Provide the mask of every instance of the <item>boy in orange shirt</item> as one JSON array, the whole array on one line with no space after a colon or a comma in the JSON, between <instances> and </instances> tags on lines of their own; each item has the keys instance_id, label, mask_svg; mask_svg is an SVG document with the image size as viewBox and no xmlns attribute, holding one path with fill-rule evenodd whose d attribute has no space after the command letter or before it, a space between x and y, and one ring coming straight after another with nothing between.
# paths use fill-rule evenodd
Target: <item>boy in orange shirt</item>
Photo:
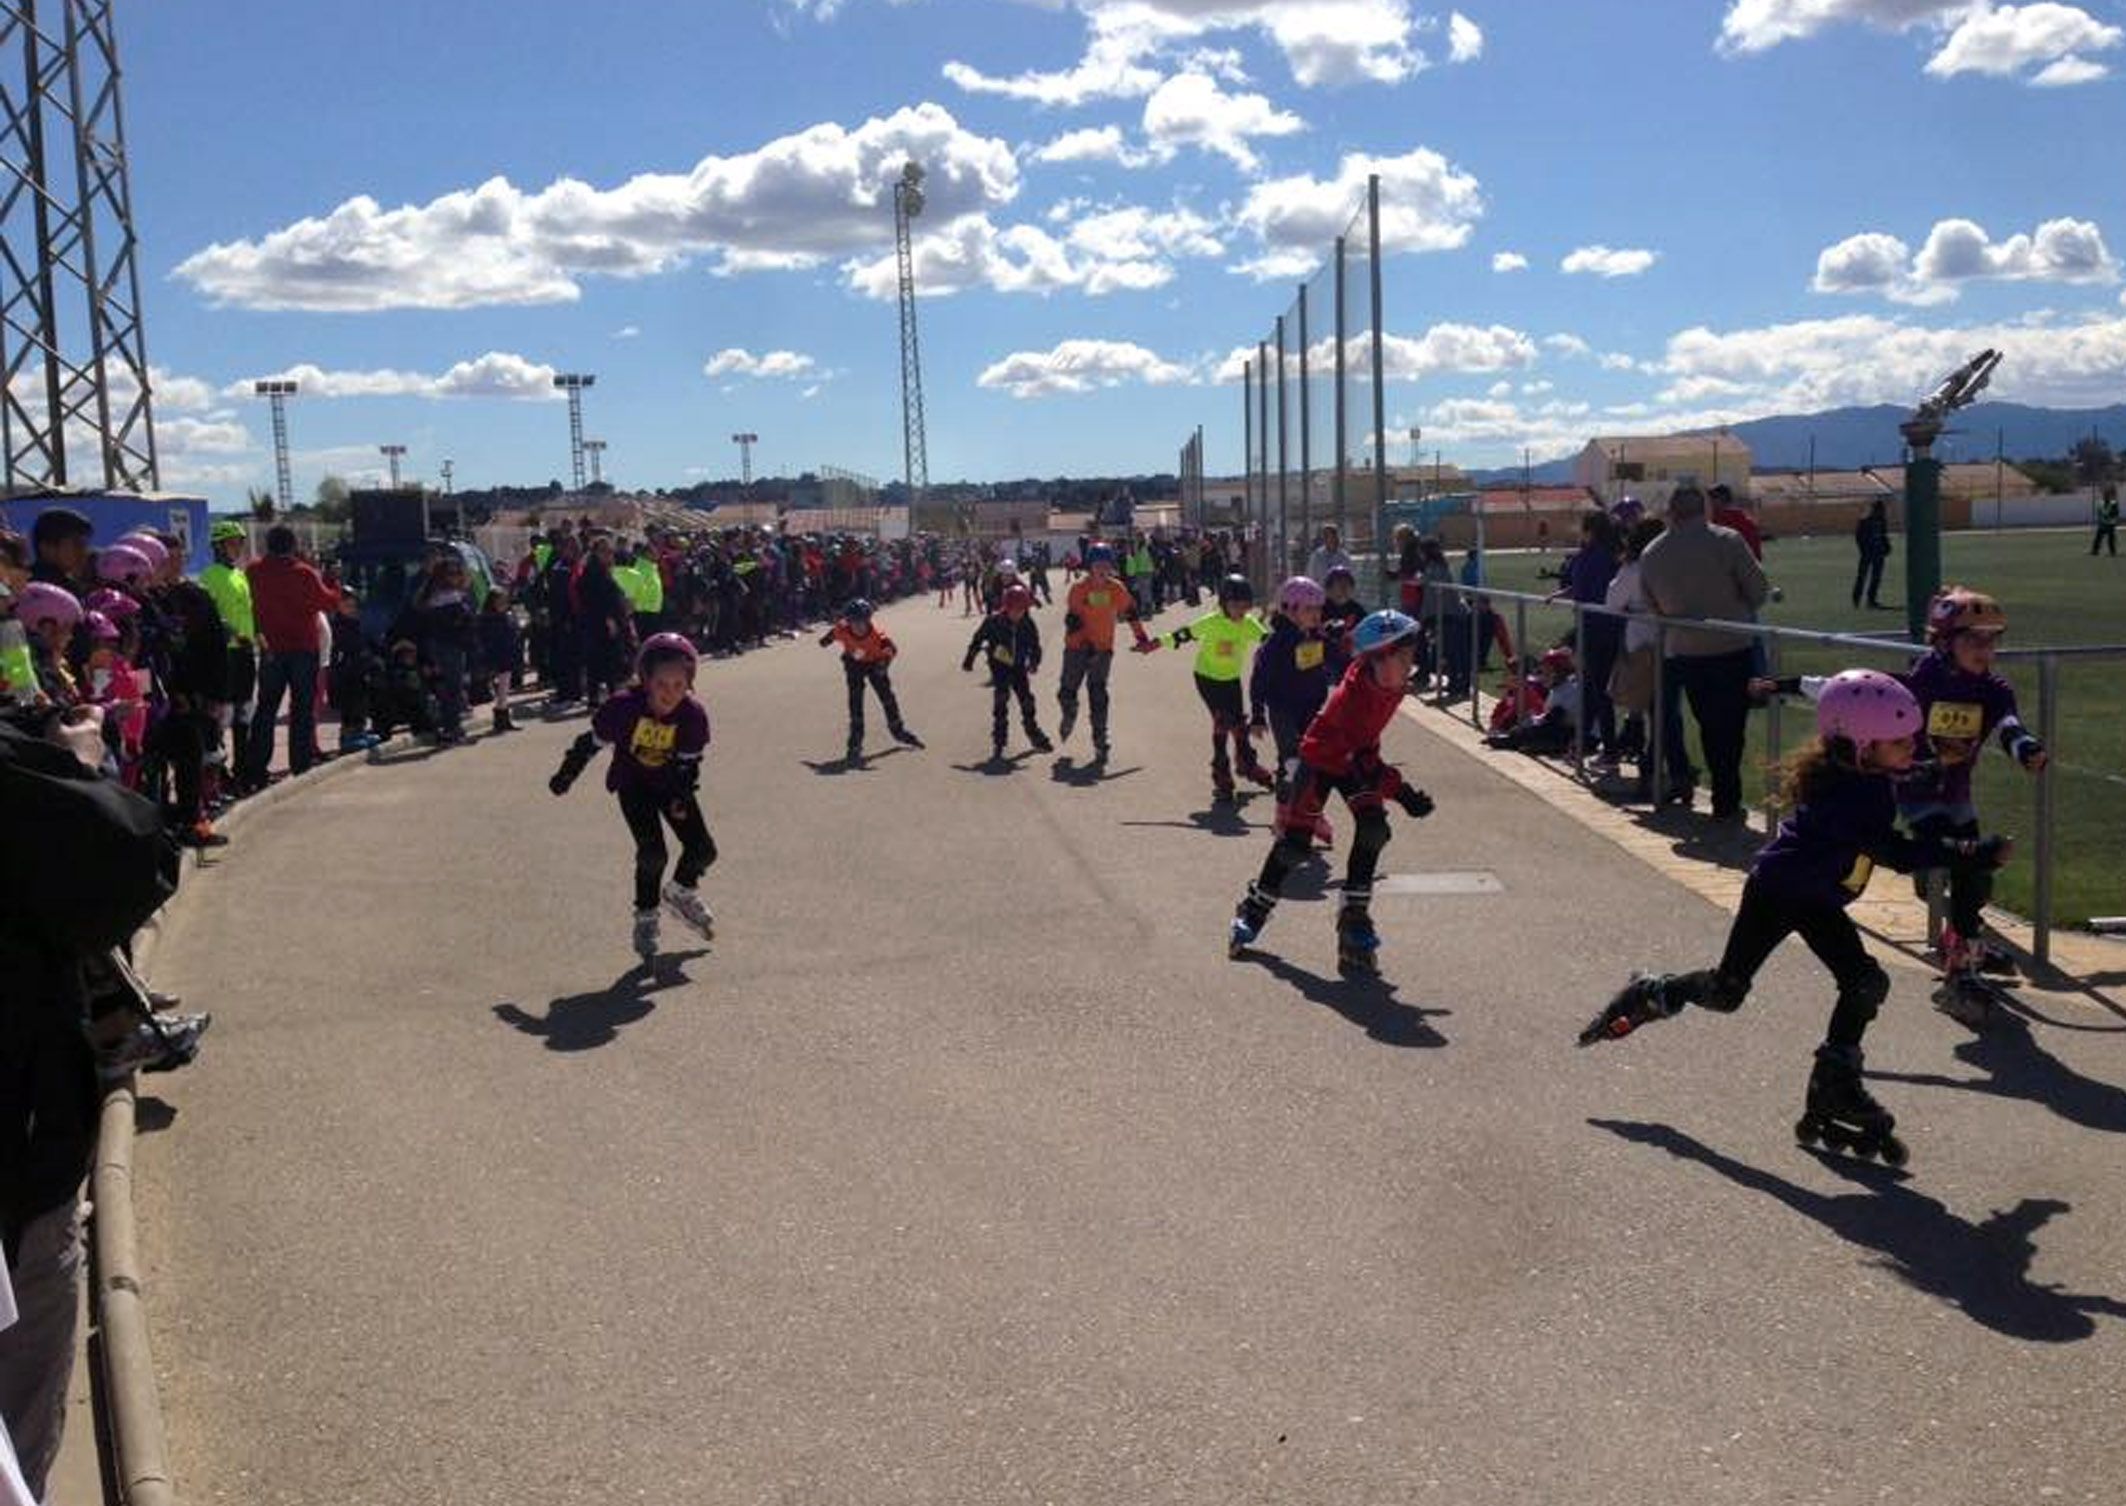
<instances>
[{"instance_id":1,"label":"boy in orange shirt","mask_svg":"<svg viewBox=\"0 0 2126 1506\"><path fill-rule=\"evenodd\" d=\"M1089 547L1084 562L1087 574L1070 586L1066 601L1066 636L1059 691L1061 715L1057 740L1067 741L1076 724L1079 688L1084 685L1090 702L1092 736L1096 760L1106 759L1110 750L1108 681L1113 659L1115 632L1118 621L1128 623L1139 651L1148 651L1152 644L1142 625L1132 595L1115 576L1113 551L1102 543Z\"/></svg>"},{"instance_id":2,"label":"boy in orange shirt","mask_svg":"<svg viewBox=\"0 0 2126 1506\"><path fill-rule=\"evenodd\" d=\"M846 604L839 620L819 639L820 647L840 645L848 695L849 727L846 757L852 763L863 759L866 685L877 693L892 736L903 745L919 748L925 745L904 723L890 679L889 666L898 651L893 641L873 624L873 605L865 598L854 598Z\"/></svg>"}]
</instances>

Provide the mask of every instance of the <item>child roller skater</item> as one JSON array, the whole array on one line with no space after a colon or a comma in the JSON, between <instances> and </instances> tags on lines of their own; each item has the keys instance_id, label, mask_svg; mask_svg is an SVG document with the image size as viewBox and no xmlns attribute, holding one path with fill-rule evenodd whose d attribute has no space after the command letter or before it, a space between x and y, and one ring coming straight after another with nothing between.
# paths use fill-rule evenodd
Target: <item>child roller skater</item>
<instances>
[{"instance_id":1,"label":"child roller skater","mask_svg":"<svg viewBox=\"0 0 2126 1506\"><path fill-rule=\"evenodd\" d=\"M1978 837L1979 827L1973 792L1973 771L1989 735L2032 776L2042 773L2049 759L2044 746L2020 722L2013 688L1992 670L1998 642L2008 622L1995 599L1961 585L1941 590L1929 604L1927 626L1930 650L1901 678L1916 698L1924 721L1919 763L1912 776L1898 784L1899 809L1913 836L1946 840ZM1982 911L1992 892L1992 872L1987 865L1962 862L1948 866L1948 919L1938 943L1945 983L1937 995L1938 1007L1972 1029L1982 1029L1991 1017L1991 999L1975 974L2016 975L2012 958L1982 938Z\"/></svg>"},{"instance_id":2,"label":"child roller skater","mask_svg":"<svg viewBox=\"0 0 2126 1506\"><path fill-rule=\"evenodd\" d=\"M1370 919L1370 896L1380 853L1391 835L1383 803L1394 799L1411 818L1424 818L1434 809L1429 795L1407 783L1381 756L1380 736L1404 698L1417 653L1418 623L1401 612L1383 609L1362 620L1352 634L1353 661L1301 738L1289 802L1280 810L1277 839L1231 921L1228 952L1237 959L1257 939L1275 907L1288 874L1308 857L1315 824L1331 792L1342 795L1355 823L1336 923L1339 969L1348 974L1376 976L1379 939Z\"/></svg>"},{"instance_id":3,"label":"child roller skater","mask_svg":"<svg viewBox=\"0 0 2126 1506\"><path fill-rule=\"evenodd\" d=\"M718 855L697 799L701 761L711 736L707 713L692 691L699 658L690 641L676 633L658 633L646 640L638 653L636 683L607 699L593 717L591 727L572 743L548 786L556 797L565 794L601 747L614 749L606 781L636 842L633 945L645 965L658 954L660 884L668 854L661 826L669 823L682 848L670 882L662 884L662 905L705 939L713 938L713 916L695 886Z\"/></svg>"},{"instance_id":4,"label":"child roller skater","mask_svg":"<svg viewBox=\"0 0 2126 1506\"><path fill-rule=\"evenodd\" d=\"M1846 909L1862 893L1876 862L1907 872L1954 859L1999 866L2011 844L2004 838L1912 839L1896 831L1893 779L1911 767L1922 714L1915 698L1895 677L1877 670L1852 668L1825 681L1816 703L1819 738L1787 763L1784 791L1791 810L1754 861L1719 965L1691 973L1636 976L1579 1035L1581 1046L1619 1039L1648 1022L1671 1017L1689 1003L1727 1014L1741 1006L1761 965L1787 936L1797 933L1832 973L1838 990L1824 1042L1818 1047L1796 1136L1805 1146L1818 1143L1901 1166L1908 1156L1891 1117L1862 1083L1862 1039L1891 983L1867 952Z\"/></svg>"},{"instance_id":5,"label":"child roller skater","mask_svg":"<svg viewBox=\"0 0 2126 1506\"><path fill-rule=\"evenodd\" d=\"M1245 575L1225 575L1217 587L1217 608L1154 643L1175 647L1194 641L1199 645L1194 667L1196 687L1212 719L1214 804L1227 805L1235 803L1234 766L1249 780L1267 789L1275 784L1274 776L1259 762L1248 737L1250 722L1244 706L1243 681L1251 651L1268 633L1253 611L1254 591Z\"/></svg>"},{"instance_id":6,"label":"child roller skater","mask_svg":"<svg viewBox=\"0 0 2126 1506\"><path fill-rule=\"evenodd\" d=\"M1087 549L1085 577L1070 585L1066 596L1065 643L1058 697L1061 712L1057 741L1068 742L1077 721L1080 686L1088 693L1093 747L1097 761L1110 756L1108 687L1117 622L1127 622L1139 651L1148 651L1153 644L1140 621L1133 597L1115 575L1113 551L1102 543Z\"/></svg>"},{"instance_id":7,"label":"child roller skater","mask_svg":"<svg viewBox=\"0 0 2126 1506\"><path fill-rule=\"evenodd\" d=\"M1038 725L1035 701L1030 688L1030 678L1038 668L1042 650L1038 628L1031 616L1032 596L1026 585L1014 583L1001 592L998 610L982 619L969 643L961 668L971 672L978 657L986 658L991 672L992 704L992 760L1003 761L1008 733L1008 712L1011 699L1016 698L1028 740L1041 754L1053 751L1053 745Z\"/></svg>"},{"instance_id":8,"label":"child roller skater","mask_svg":"<svg viewBox=\"0 0 2126 1506\"><path fill-rule=\"evenodd\" d=\"M905 725L890 679L890 665L898 648L886 634L873 625L873 604L861 597L849 600L835 624L818 640L821 647L840 645L848 698L849 726L846 756L853 763L863 759L866 685L876 692L893 738L905 746L922 748L922 740Z\"/></svg>"},{"instance_id":9,"label":"child roller skater","mask_svg":"<svg viewBox=\"0 0 2126 1506\"><path fill-rule=\"evenodd\" d=\"M1278 819L1281 823L1289 809L1301 738L1328 696L1332 681L1321 618L1326 597L1323 588L1309 577L1299 576L1287 580L1279 591L1269 636L1257 651L1249 684L1255 727L1272 733L1277 757ZM1333 835L1325 810L1317 815L1312 838L1324 846L1332 845Z\"/></svg>"}]
</instances>

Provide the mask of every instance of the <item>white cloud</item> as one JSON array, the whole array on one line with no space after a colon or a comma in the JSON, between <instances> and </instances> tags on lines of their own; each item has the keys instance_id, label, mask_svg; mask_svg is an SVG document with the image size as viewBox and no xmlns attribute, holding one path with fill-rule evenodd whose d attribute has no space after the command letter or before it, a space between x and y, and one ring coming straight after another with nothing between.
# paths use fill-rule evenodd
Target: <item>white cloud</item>
<instances>
[{"instance_id":1,"label":"white cloud","mask_svg":"<svg viewBox=\"0 0 2126 1506\"><path fill-rule=\"evenodd\" d=\"M2077 6L2053 3L1992 7L1981 0L1957 24L1924 69L1931 76L1946 78L1968 72L2008 78L2032 69L2042 69L2032 81L2053 87L2104 77L2108 70L2080 54L2117 48L2126 37L2126 30L2103 23Z\"/></svg>"},{"instance_id":2,"label":"white cloud","mask_svg":"<svg viewBox=\"0 0 2126 1506\"><path fill-rule=\"evenodd\" d=\"M1050 293L1074 289L1090 296L1159 287L1172 280L1178 257L1223 255L1224 247L1212 222L1184 207L1158 211L1138 206L1118 206L1095 210L1081 204L1071 206L1074 217L1060 237L1034 225L995 226L985 215L971 215L917 237L912 248L918 290L931 296L983 287L1002 292ZM898 296L898 269L894 256L847 262L842 269L847 286L866 296L883 300Z\"/></svg>"},{"instance_id":3,"label":"white cloud","mask_svg":"<svg viewBox=\"0 0 2126 1506\"><path fill-rule=\"evenodd\" d=\"M1554 390L1554 383L1548 380L1537 380L1524 383L1520 386L1520 392L1525 395L1537 395L1547 393Z\"/></svg>"},{"instance_id":4,"label":"white cloud","mask_svg":"<svg viewBox=\"0 0 2126 1506\"><path fill-rule=\"evenodd\" d=\"M1111 161L1121 166L1133 168L1143 166L1153 160L1152 155L1129 146L1117 125L1069 131L1033 151L1032 160L1048 164L1096 161Z\"/></svg>"},{"instance_id":5,"label":"white cloud","mask_svg":"<svg viewBox=\"0 0 2126 1506\"><path fill-rule=\"evenodd\" d=\"M328 370L307 362L230 384L222 392L229 397L252 398L254 380L291 380L299 385L298 399L362 397L491 398L531 401L557 400L562 396L551 384L557 368L514 353L492 351L474 359L456 363L439 375L390 369Z\"/></svg>"},{"instance_id":6,"label":"white cloud","mask_svg":"<svg viewBox=\"0 0 2126 1506\"><path fill-rule=\"evenodd\" d=\"M1383 371L1389 380L1418 380L1441 373L1487 373L1526 368L1538 359L1538 344L1525 333L1501 325L1481 326L1444 322L1429 327L1423 335L1414 338L1388 333L1383 334Z\"/></svg>"},{"instance_id":7,"label":"white cloud","mask_svg":"<svg viewBox=\"0 0 2126 1506\"><path fill-rule=\"evenodd\" d=\"M158 412L186 412L211 407L217 399L217 394L212 384L199 378L179 375L151 365L149 372L149 382L154 404ZM111 384L114 397L124 397L128 391L128 385L115 380Z\"/></svg>"},{"instance_id":8,"label":"white cloud","mask_svg":"<svg viewBox=\"0 0 2126 1506\"><path fill-rule=\"evenodd\" d=\"M1502 398L1511 396L1514 391L1514 383L1503 379L1492 384L1487 390L1488 396L1495 398Z\"/></svg>"},{"instance_id":9,"label":"white cloud","mask_svg":"<svg viewBox=\"0 0 2126 1506\"><path fill-rule=\"evenodd\" d=\"M2110 70L2082 54L2113 49L2126 40L2126 30L2103 22L2081 7L2044 0L2030 5L1996 5L1990 0L1733 0L1723 19L1717 50L1730 55L1758 52L1841 23L1862 23L1893 32L1925 31L1936 47L1924 70L1938 79L1969 73L2005 78L2028 73L2027 82L2044 87L2059 87L2104 78Z\"/></svg>"},{"instance_id":10,"label":"white cloud","mask_svg":"<svg viewBox=\"0 0 2126 1506\"><path fill-rule=\"evenodd\" d=\"M244 424L227 416L202 418L178 417L156 421L158 459L164 454L191 455L205 454L220 455L248 453L254 448L252 437Z\"/></svg>"},{"instance_id":11,"label":"white cloud","mask_svg":"<svg viewBox=\"0 0 2126 1506\"><path fill-rule=\"evenodd\" d=\"M1587 273L1608 279L1641 274L1653 265L1659 253L1637 248L1616 249L1597 244L1577 248L1565 256L1560 263L1560 270L1568 275Z\"/></svg>"},{"instance_id":12,"label":"white cloud","mask_svg":"<svg viewBox=\"0 0 2126 1506\"><path fill-rule=\"evenodd\" d=\"M1574 334L1561 332L1545 336L1540 343L1547 349L1561 356L1583 358L1592 355L1592 349L1588 342Z\"/></svg>"},{"instance_id":13,"label":"white cloud","mask_svg":"<svg viewBox=\"0 0 2126 1506\"><path fill-rule=\"evenodd\" d=\"M1192 146L1224 156L1244 172L1255 172L1260 162L1249 144L1250 138L1293 134L1306 128L1299 116L1276 108L1260 94L1226 94L1208 74L1183 73L1164 81L1145 103L1142 124L1146 139L1161 159L1170 159L1182 146Z\"/></svg>"},{"instance_id":14,"label":"white cloud","mask_svg":"<svg viewBox=\"0 0 2126 1506\"><path fill-rule=\"evenodd\" d=\"M1477 180L1428 148L1419 148L1396 158L1345 155L1334 178L1321 179L1302 174L1253 185L1234 219L1263 242L1265 257L1249 267L1273 265L1277 270L1253 273L1258 276L1293 276L1324 259L1364 207L1368 174L1381 175L1381 241L1385 254L1456 249L1465 244L1485 209Z\"/></svg>"},{"instance_id":15,"label":"white cloud","mask_svg":"<svg viewBox=\"0 0 2126 1506\"><path fill-rule=\"evenodd\" d=\"M2126 317L2041 318L1958 327L1925 327L1867 314L1721 332L1698 326L1671 337L1661 369L1672 379L1674 397L1718 390L1730 395L1732 411L1742 416L1807 411L1851 404L1914 402L1980 348L1998 348L2004 355L1990 394L2010 400L2068 408L2112 402L2126 381ZM1732 384L1722 390L1705 386L1708 379Z\"/></svg>"},{"instance_id":16,"label":"white cloud","mask_svg":"<svg viewBox=\"0 0 2126 1506\"><path fill-rule=\"evenodd\" d=\"M880 244L891 236L891 184L909 159L925 165L927 212L943 220L1008 204L1019 192L1018 162L1008 143L968 133L939 105L925 103L851 129L825 122L735 157L706 157L684 174L643 174L604 190L569 178L530 194L501 178L424 203L386 210L367 194L255 239L212 245L185 259L174 272L217 304L251 308L357 311L573 301L585 275L635 277L666 271L708 254L727 272L810 266Z\"/></svg>"},{"instance_id":17,"label":"white cloud","mask_svg":"<svg viewBox=\"0 0 2126 1506\"><path fill-rule=\"evenodd\" d=\"M818 374L814 357L787 350L768 351L757 356L742 348L733 347L722 350L704 365L704 374L711 379L733 374L763 379L813 378Z\"/></svg>"},{"instance_id":18,"label":"white cloud","mask_svg":"<svg viewBox=\"0 0 2126 1506\"><path fill-rule=\"evenodd\" d=\"M1450 15L1448 29L1450 47L1449 62L1456 63L1474 61L1482 55L1484 44L1484 34L1476 24L1458 11Z\"/></svg>"},{"instance_id":19,"label":"white cloud","mask_svg":"<svg viewBox=\"0 0 2126 1506\"><path fill-rule=\"evenodd\" d=\"M1529 263L1527 256L1517 252L1503 251L1494 253L1491 260L1491 268L1496 273L1503 273L1528 269Z\"/></svg>"},{"instance_id":20,"label":"white cloud","mask_svg":"<svg viewBox=\"0 0 2126 1506\"><path fill-rule=\"evenodd\" d=\"M1091 339L1068 339L1045 351L1017 351L990 365L977 377L978 386L1003 390L1018 398L1080 393L1131 383L1166 385L1190 380L1189 367L1168 361L1136 343Z\"/></svg>"},{"instance_id":21,"label":"white cloud","mask_svg":"<svg viewBox=\"0 0 2126 1506\"><path fill-rule=\"evenodd\" d=\"M1431 59L1413 38L1420 27L1408 0L1064 0L1085 18L1089 35L1080 61L1063 70L1031 70L1008 76L992 75L958 59L944 64L944 77L962 89L1044 106L1075 107L1097 99L1145 98L1159 87L1171 63L1180 70L1210 73L1234 83L1245 82L1237 51L1200 45L1205 39L1246 31L1264 38L1282 54L1294 80L1304 88L1369 82L1396 85L1430 66ZM1458 14L1447 25L1451 61L1465 61L1482 49L1481 30Z\"/></svg>"},{"instance_id":22,"label":"white cloud","mask_svg":"<svg viewBox=\"0 0 2126 1506\"><path fill-rule=\"evenodd\" d=\"M1640 363L1629 354L1620 352L1604 352L1598 359L1599 368L1606 371L1627 371L1637 369Z\"/></svg>"},{"instance_id":23,"label":"white cloud","mask_svg":"<svg viewBox=\"0 0 2126 1506\"><path fill-rule=\"evenodd\" d=\"M2017 233L1997 243L1978 223L1961 217L1937 221L1916 256L1898 237L1882 232L1863 232L1821 251L1812 287L1818 292L1879 292L1892 300L1922 306L1956 300L1962 283L1982 279L2076 283L2109 283L2119 280L2120 268L2095 222L2061 217L2041 223L2032 234Z\"/></svg>"},{"instance_id":24,"label":"white cloud","mask_svg":"<svg viewBox=\"0 0 2126 1506\"><path fill-rule=\"evenodd\" d=\"M612 338L617 339L631 339L639 337L641 332L639 327L634 325L626 325L614 331Z\"/></svg>"}]
</instances>

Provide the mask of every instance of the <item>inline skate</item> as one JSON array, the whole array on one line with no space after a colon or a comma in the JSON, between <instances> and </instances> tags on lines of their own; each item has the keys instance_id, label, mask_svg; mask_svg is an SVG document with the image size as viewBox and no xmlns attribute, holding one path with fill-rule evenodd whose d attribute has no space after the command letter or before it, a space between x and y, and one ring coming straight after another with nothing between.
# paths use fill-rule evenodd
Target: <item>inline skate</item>
<instances>
[{"instance_id":1,"label":"inline skate","mask_svg":"<svg viewBox=\"0 0 2126 1506\"><path fill-rule=\"evenodd\" d=\"M1862 1054L1857 1047L1840 1047L1827 1044L1819 1048L1808 1085L1805 1112L1795 1127L1796 1140L1804 1146L1822 1145L1831 1150L1864 1158L1878 1158L1891 1167L1902 1167L1908 1159L1908 1147L1894 1134L1895 1120L1868 1092L1861 1079Z\"/></svg>"}]
</instances>

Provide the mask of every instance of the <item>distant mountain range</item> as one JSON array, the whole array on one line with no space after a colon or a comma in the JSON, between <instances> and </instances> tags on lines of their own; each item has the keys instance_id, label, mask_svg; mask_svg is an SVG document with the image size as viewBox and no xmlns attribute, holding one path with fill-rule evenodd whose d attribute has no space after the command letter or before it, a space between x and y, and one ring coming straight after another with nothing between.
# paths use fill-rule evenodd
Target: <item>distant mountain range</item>
<instances>
[{"instance_id":1,"label":"distant mountain range","mask_svg":"<svg viewBox=\"0 0 2126 1506\"><path fill-rule=\"evenodd\" d=\"M1897 425L1909 414L1909 407L1884 405L1845 407L1807 415L1780 415L1731 425L1725 430L1749 446L1756 469L1806 469L1812 461L1818 470L1848 470L1871 464L1900 464L1904 452ZM1957 414L1934 453L1945 461L1991 461L1999 444L2008 459L2062 459L2076 442L2096 432L2116 449L2126 449L2126 403L2099 409L2051 409L1999 402L1978 404ZM1537 485L1570 483L1574 459L1569 457L1533 467L1528 478ZM1469 472L1478 483L1520 482L1522 469L1513 466Z\"/></svg>"}]
</instances>

